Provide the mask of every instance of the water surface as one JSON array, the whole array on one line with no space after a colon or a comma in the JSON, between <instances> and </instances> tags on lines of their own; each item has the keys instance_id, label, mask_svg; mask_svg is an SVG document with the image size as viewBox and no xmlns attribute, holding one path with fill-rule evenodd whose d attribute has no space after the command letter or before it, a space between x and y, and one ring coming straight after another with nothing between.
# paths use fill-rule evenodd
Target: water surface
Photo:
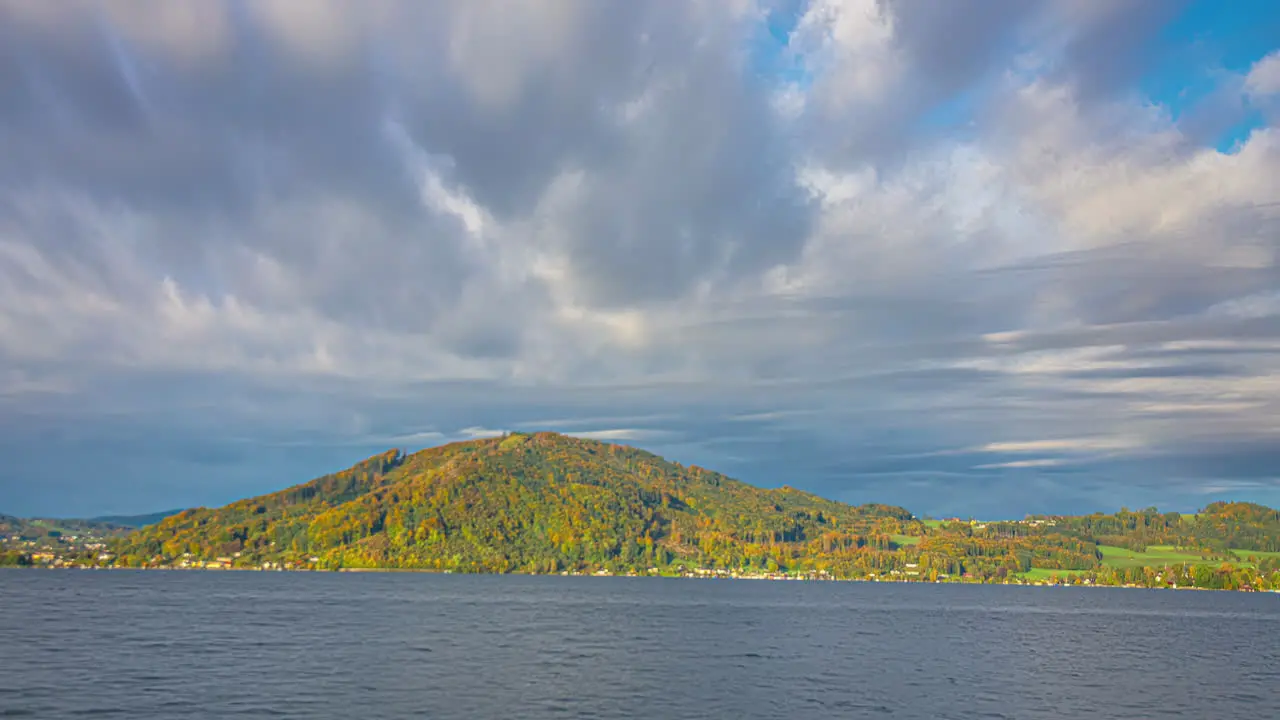
<instances>
[{"instance_id":1,"label":"water surface","mask_svg":"<svg viewBox=\"0 0 1280 720\"><path fill-rule=\"evenodd\" d=\"M1111 589L658 579L470 576L391 573L361 574L0 570L0 716L163 718L974 718L1193 718L1270 717L1280 708L1280 595Z\"/></svg>"}]
</instances>

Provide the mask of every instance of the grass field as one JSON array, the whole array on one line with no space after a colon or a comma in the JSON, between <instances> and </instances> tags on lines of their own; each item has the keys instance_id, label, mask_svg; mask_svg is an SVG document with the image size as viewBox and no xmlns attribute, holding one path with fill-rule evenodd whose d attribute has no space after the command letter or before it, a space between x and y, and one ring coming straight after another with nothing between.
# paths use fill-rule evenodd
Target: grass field
<instances>
[{"instance_id":1,"label":"grass field","mask_svg":"<svg viewBox=\"0 0 1280 720\"><path fill-rule=\"evenodd\" d=\"M1203 559L1199 554L1170 546L1148 546L1146 552L1138 553L1121 547L1101 545L1099 547L1103 554L1103 565L1117 568L1140 567L1164 567L1170 565L1206 565L1217 566L1224 561ZM1061 577L1070 574L1085 571L1055 570L1035 568L1027 572L1016 575L1028 580L1048 580L1055 573ZM1252 555L1258 558L1280 557L1280 552L1270 552L1239 550L1231 550L1242 562ZM1247 561L1238 564L1248 565Z\"/></svg>"},{"instance_id":2,"label":"grass field","mask_svg":"<svg viewBox=\"0 0 1280 720\"><path fill-rule=\"evenodd\" d=\"M1224 561L1203 559L1198 553L1181 550L1170 546L1148 546L1147 551L1143 553L1138 553L1119 547L1100 545L1099 547L1103 554L1103 565L1120 568L1129 567L1142 567L1146 566L1157 567L1174 564L1205 565L1219 565ZM1231 552L1245 565L1249 564L1246 560L1251 556L1259 559L1280 557L1280 552L1272 552L1232 549Z\"/></svg>"},{"instance_id":3,"label":"grass field","mask_svg":"<svg viewBox=\"0 0 1280 720\"><path fill-rule=\"evenodd\" d=\"M1234 549L1230 551L1242 560L1246 560L1252 556L1260 560L1270 558L1280 558L1280 552L1272 551L1262 551Z\"/></svg>"},{"instance_id":4,"label":"grass field","mask_svg":"<svg viewBox=\"0 0 1280 720\"><path fill-rule=\"evenodd\" d=\"M933 519L929 519L921 521L928 527L933 528L938 528L943 524L941 520Z\"/></svg>"},{"instance_id":5,"label":"grass field","mask_svg":"<svg viewBox=\"0 0 1280 720\"><path fill-rule=\"evenodd\" d=\"M1202 564L1217 564L1221 561L1204 560L1200 554L1181 550L1168 546L1148 546L1146 552L1135 552L1123 547L1100 545L1099 547L1103 554L1103 565L1120 568L1131 567L1160 567L1168 565L1185 564L1197 565Z\"/></svg>"},{"instance_id":6,"label":"grass field","mask_svg":"<svg viewBox=\"0 0 1280 720\"><path fill-rule=\"evenodd\" d=\"M921 537L917 536L895 534L891 536L892 541L897 545L901 546L910 545L917 545L921 541Z\"/></svg>"}]
</instances>

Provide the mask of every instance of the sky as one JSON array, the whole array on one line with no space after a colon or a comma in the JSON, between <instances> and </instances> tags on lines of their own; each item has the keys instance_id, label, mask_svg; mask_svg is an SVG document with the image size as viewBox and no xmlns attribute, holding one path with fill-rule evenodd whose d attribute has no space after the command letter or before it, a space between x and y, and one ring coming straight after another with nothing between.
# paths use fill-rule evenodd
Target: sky
<instances>
[{"instance_id":1,"label":"sky","mask_svg":"<svg viewBox=\"0 0 1280 720\"><path fill-rule=\"evenodd\" d=\"M212 506L304 481L394 446L408 450L508 431L551 430L634 445L764 486L790 485L843 501L898 503L919 514L995 517L1147 507L1187 511L1224 498L1280 504L1280 5L1268 0L960 0L944 3L880 0L254 0L197 2L0 0L0 514L78 516Z\"/></svg>"}]
</instances>

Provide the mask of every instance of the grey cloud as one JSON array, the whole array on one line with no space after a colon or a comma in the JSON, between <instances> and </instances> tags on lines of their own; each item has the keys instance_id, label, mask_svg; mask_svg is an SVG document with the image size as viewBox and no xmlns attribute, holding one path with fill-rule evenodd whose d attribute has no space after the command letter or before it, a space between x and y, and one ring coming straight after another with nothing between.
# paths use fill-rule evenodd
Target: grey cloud
<instances>
[{"instance_id":1,"label":"grey cloud","mask_svg":"<svg viewBox=\"0 0 1280 720\"><path fill-rule=\"evenodd\" d=\"M1178 121L1179 130L1189 141L1198 146L1218 144L1226 133L1239 126L1241 122L1247 119L1250 108L1245 100L1244 80L1227 80L1207 97L1199 101L1183 112Z\"/></svg>"},{"instance_id":2,"label":"grey cloud","mask_svg":"<svg viewBox=\"0 0 1280 720\"><path fill-rule=\"evenodd\" d=\"M1125 0L1110 3L1043 0L946 3L940 6L903 0L876 0L875 5L892 34L890 48L900 54L885 61L883 68L869 68L875 59L856 56L845 65L837 58L823 58L814 84L818 91L807 130L827 163L845 162L855 167L869 160L886 171L896 171L923 149L956 133L982 132L980 128L967 130L951 122L932 125L919 122L932 111L946 112L945 105L973 95L979 126L990 123L988 98L997 93L1001 73L1009 70L1009 57L1021 53L1042 53L1038 60L1052 65L1050 78L1073 85L1080 100L1091 105L1113 99L1121 89L1130 87L1140 73L1160 61L1152 56L1153 40L1160 27L1181 12L1189 0ZM883 72L893 80L884 96L864 99L850 107L839 101L833 117L830 101L845 92L846 72ZM839 12L855 15L867 10L857 3L846 3ZM809 45L818 41L802 37Z\"/></svg>"},{"instance_id":3,"label":"grey cloud","mask_svg":"<svg viewBox=\"0 0 1280 720\"><path fill-rule=\"evenodd\" d=\"M1280 480L1275 470L1280 459L1280 449L1271 441L1234 441L1226 440L1207 444L1192 443L1183 448L1172 450L1161 458L1162 464L1170 472L1181 476L1206 479L1225 478L1242 478L1262 481L1273 491L1280 491Z\"/></svg>"},{"instance_id":4,"label":"grey cloud","mask_svg":"<svg viewBox=\"0 0 1280 720\"><path fill-rule=\"evenodd\" d=\"M468 280L484 272L463 254L454 226L423 209L412 170L384 133L386 122L400 123L422 152L438 158L438 172L503 222L527 216L559 173L583 171L586 183L570 217L555 219L550 250L566 253L582 301L613 306L680 296L709 274L732 279L793 258L806 235L810 208L789 177L786 143L771 117L768 92L737 65L732 48L742 32L730 23L717 29L637 3L615 12L590 3L566 6L575 17L564 47L526 69L513 97L498 108L473 93L474 78L451 72L441 28L460 22L465 7L389 5L395 19L388 38L358 36L337 63L318 69L280 42L253 14L233 13L227 55L197 69L166 63L104 17L70 14L72 34L15 32L11 67L35 67L43 74L38 83L13 83L5 178L12 187L29 187L32 176L75 187L150 214L154 238L135 239L146 257L198 292L229 292L253 303L271 303L265 291L246 283L244 262L222 246L242 244L280 264L297 279L302 301L343 323L374 320L407 330L432 331L431 319L459 304ZM463 354L511 355L519 343L447 329ZM71 127L51 132L40 88L67 99ZM76 255L98 251L95 226L57 233ZM615 118L625 103L640 101L654 93L653 110L626 128ZM513 53L543 30L541 19L488 50ZM529 311L541 307L536 286L506 298ZM360 217L335 216L334 202L360 207ZM151 68L128 79L123 65ZM389 295L354 288L374 284ZM522 229L516 243L536 242Z\"/></svg>"},{"instance_id":5,"label":"grey cloud","mask_svg":"<svg viewBox=\"0 0 1280 720\"><path fill-rule=\"evenodd\" d=\"M1198 377L1239 376L1248 374L1244 369L1220 363L1186 363L1173 365L1159 365L1139 367L1103 368L1065 372L1064 377L1075 379L1114 379L1137 378L1175 378Z\"/></svg>"},{"instance_id":6,"label":"grey cloud","mask_svg":"<svg viewBox=\"0 0 1280 720\"><path fill-rule=\"evenodd\" d=\"M1191 509L1210 485L1238 478L1257 499L1276 496L1264 473L1275 427L1277 340L1275 212L1264 204L1274 143L1263 134L1233 160L1211 155L1131 105L1123 92L1149 60L1133 53L1175 6L1054 3L956 3L936 13L915 2L882 3L895 35L846 64L824 65L812 38L793 38L815 73L798 116L778 107L782 80L760 75L745 48L758 18L720 3L506 3L383 3L372 9L339 3L211 3L142 16L121 5L0 3L0 379L0 438L11 466L0 473L0 511L94 514L224 501L323 473L394 444L429 445L488 429L553 427L605 438L627 432L648 448L767 485L791 484L845 499L896 502L921 512L1089 510L1154 499ZM1131 442L1102 453L974 452L987 444L1097 436ZM962 131L921 121L953 98L972 97L977 126ZM1015 53L1066 42L1059 64L1023 84ZM859 70L891 79L881 93L840 102ZM1236 461L1214 448L1219 439L1239 442ZM1061 465L1010 466L1024 460L1062 460Z\"/></svg>"},{"instance_id":7,"label":"grey cloud","mask_svg":"<svg viewBox=\"0 0 1280 720\"><path fill-rule=\"evenodd\" d=\"M1046 3L1036 0L1025 2L956 2L936 5L894 0L877 0L873 3L810 3L810 26L802 22L794 39L813 67L813 91L806 104L803 128L811 152L831 166L856 167L869 162L886 172L894 172L955 128L946 126L930 127L920 122L924 116L967 93L983 93L1000 66L1000 61L1020 42L1029 22L1043 14ZM844 46L848 38L837 38L829 26L834 16L836 22L867 23L872 15L889 41L866 52ZM851 88L866 85L878 86L871 96L849 96Z\"/></svg>"},{"instance_id":8,"label":"grey cloud","mask_svg":"<svg viewBox=\"0 0 1280 720\"><path fill-rule=\"evenodd\" d=\"M983 78L1020 39L1018 35L1026 22L1044 11L1044 0L1002 0L972 3L955 2L937 6L906 0L879 0L894 21L895 42L911 56L914 69L939 97L968 88L977 80Z\"/></svg>"},{"instance_id":9,"label":"grey cloud","mask_svg":"<svg viewBox=\"0 0 1280 720\"><path fill-rule=\"evenodd\" d=\"M1228 341L1222 344L1196 345L1192 344L1182 347L1153 347L1127 348L1117 351L1112 357L1120 359L1143 361L1152 360L1211 360L1217 358L1230 358L1237 356L1246 361L1253 356L1266 356L1280 354L1280 343L1251 344L1250 342L1234 342Z\"/></svg>"},{"instance_id":10,"label":"grey cloud","mask_svg":"<svg viewBox=\"0 0 1280 720\"><path fill-rule=\"evenodd\" d=\"M1161 59L1151 54L1151 44L1162 25L1175 17L1189 5L1189 0L1119 0L1112 2L1063 2L1069 13L1080 13L1086 15L1079 31L1067 43L1060 72L1073 80L1081 98L1089 102L1112 97L1115 93L1130 86L1143 70L1158 63Z\"/></svg>"},{"instance_id":11,"label":"grey cloud","mask_svg":"<svg viewBox=\"0 0 1280 720\"><path fill-rule=\"evenodd\" d=\"M1087 347L1109 348L1119 346L1129 348L1118 351L1136 359L1155 354L1163 358L1229 353L1268 354L1275 351L1254 346L1230 344L1280 338L1280 318L1272 317L1237 319L1193 316L1174 320L1166 319L1104 325L1089 325L1025 333L1007 341L1008 352L1030 352ZM1229 344L1209 347L1161 348L1162 343L1225 342Z\"/></svg>"}]
</instances>

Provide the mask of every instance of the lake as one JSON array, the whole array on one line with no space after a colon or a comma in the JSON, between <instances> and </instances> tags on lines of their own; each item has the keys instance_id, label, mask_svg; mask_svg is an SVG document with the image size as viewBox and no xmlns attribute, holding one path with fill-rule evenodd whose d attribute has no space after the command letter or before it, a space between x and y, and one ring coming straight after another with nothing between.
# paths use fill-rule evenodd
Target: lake
<instances>
[{"instance_id":1,"label":"lake","mask_svg":"<svg viewBox=\"0 0 1280 720\"><path fill-rule=\"evenodd\" d=\"M302 573L0 570L0 716L162 718L1014 718L1264 717L1280 709L1280 595L1112 589L706 580L438 575L398 573Z\"/></svg>"}]
</instances>

